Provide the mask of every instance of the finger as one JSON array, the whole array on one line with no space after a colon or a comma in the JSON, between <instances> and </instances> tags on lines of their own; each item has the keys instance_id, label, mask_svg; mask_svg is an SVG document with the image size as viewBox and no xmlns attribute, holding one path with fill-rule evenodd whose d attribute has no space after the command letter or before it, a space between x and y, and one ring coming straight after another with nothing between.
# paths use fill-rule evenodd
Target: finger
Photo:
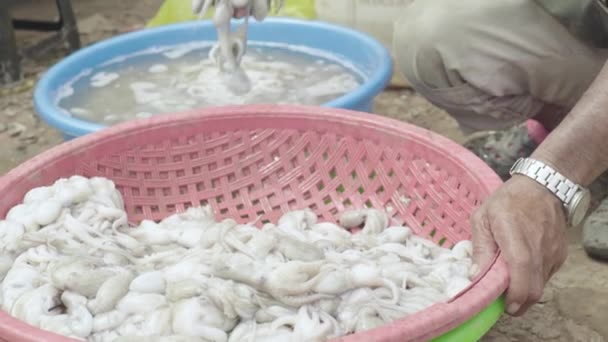
<instances>
[{"instance_id":1,"label":"finger","mask_svg":"<svg viewBox=\"0 0 608 342\"><path fill-rule=\"evenodd\" d=\"M473 243L473 255L474 261L477 266L479 271L486 267L493 261L498 249L491 231L486 219L485 218L485 210L483 207L474 213L471 219L471 224Z\"/></svg>"},{"instance_id":2,"label":"finger","mask_svg":"<svg viewBox=\"0 0 608 342\"><path fill-rule=\"evenodd\" d=\"M522 307L527 301L531 283L530 278L531 271L529 263L529 252L521 252L521 255L505 255L505 260L509 268L510 274L510 284L506 296L507 312L513 315L517 315Z\"/></svg>"},{"instance_id":3,"label":"finger","mask_svg":"<svg viewBox=\"0 0 608 342\"><path fill-rule=\"evenodd\" d=\"M531 251L521 230L512 228L520 224L516 218L512 217L504 217L492 222L492 228L496 235L495 237L504 259L508 266L510 277L510 281L506 296L507 312L512 315L521 314L528 300L529 294L532 288L532 273L535 271Z\"/></svg>"},{"instance_id":4,"label":"finger","mask_svg":"<svg viewBox=\"0 0 608 342\"><path fill-rule=\"evenodd\" d=\"M531 273L531 280L528 291L528 296L523 305L519 309L519 310L512 315L516 316L520 316L524 314L530 307L538 303L542 296L545 285L544 270L542 270L542 266L540 264L536 264L533 268L534 272Z\"/></svg>"}]
</instances>

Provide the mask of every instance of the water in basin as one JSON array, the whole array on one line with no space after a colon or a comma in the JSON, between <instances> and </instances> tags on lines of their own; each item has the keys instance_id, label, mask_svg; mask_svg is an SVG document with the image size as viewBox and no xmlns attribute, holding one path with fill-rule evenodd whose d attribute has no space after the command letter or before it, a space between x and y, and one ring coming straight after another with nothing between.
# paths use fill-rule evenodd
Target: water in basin
<instances>
[{"instance_id":1,"label":"water in basin","mask_svg":"<svg viewBox=\"0 0 608 342\"><path fill-rule=\"evenodd\" d=\"M252 86L247 93L235 92L228 87L223 75L207 55L213 42L208 41L153 48L109 61L94 69L86 70L62 87L56 99L57 104L68 114L89 121L110 125L137 118L142 118L160 114L214 106L264 103L287 104L322 105L355 89L364 81L364 75L355 68L346 64L337 56L306 47L271 43L251 42L242 63L242 68L246 73Z\"/></svg>"}]
</instances>

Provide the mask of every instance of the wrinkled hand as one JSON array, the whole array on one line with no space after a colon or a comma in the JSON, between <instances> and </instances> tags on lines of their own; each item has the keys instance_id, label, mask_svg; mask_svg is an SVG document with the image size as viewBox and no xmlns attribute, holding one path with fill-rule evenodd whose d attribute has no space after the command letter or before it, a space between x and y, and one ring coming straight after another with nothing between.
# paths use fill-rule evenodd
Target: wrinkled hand
<instances>
[{"instance_id":1,"label":"wrinkled hand","mask_svg":"<svg viewBox=\"0 0 608 342\"><path fill-rule=\"evenodd\" d=\"M564 209L558 198L536 182L524 176L515 175L493 194L474 214L471 221L473 236L475 261L482 268L491 262L497 250L501 249L501 254L508 266L510 274L510 282L506 297L508 313L517 316L521 315L541 298L545 285L553 274L563 265L567 254L565 237L566 221Z\"/></svg>"}]
</instances>

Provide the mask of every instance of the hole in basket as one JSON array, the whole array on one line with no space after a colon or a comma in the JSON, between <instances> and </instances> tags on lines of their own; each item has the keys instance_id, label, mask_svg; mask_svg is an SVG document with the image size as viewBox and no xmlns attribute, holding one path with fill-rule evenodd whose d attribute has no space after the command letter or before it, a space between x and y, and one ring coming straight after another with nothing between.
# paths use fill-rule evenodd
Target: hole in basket
<instances>
[{"instance_id":1,"label":"hole in basket","mask_svg":"<svg viewBox=\"0 0 608 342\"><path fill-rule=\"evenodd\" d=\"M388 177L391 178L395 176L395 173L393 169L391 169L388 173Z\"/></svg>"},{"instance_id":2,"label":"hole in basket","mask_svg":"<svg viewBox=\"0 0 608 342\"><path fill-rule=\"evenodd\" d=\"M159 178L162 179L167 179L169 178L168 173L169 172L163 171L159 173Z\"/></svg>"},{"instance_id":3,"label":"hole in basket","mask_svg":"<svg viewBox=\"0 0 608 342\"><path fill-rule=\"evenodd\" d=\"M152 177L152 173L150 172L144 172L144 179L151 179Z\"/></svg>"},{"instance_id":4,"label":"hole in basket","mask_svg":"<svg viewBox=\"0 0 608 342\"><path fill-rule=\"evenodd\" d=\"M199 204L201 207L205 207L208 206L208 201L206 200L201 200L200 199Z\"/></svg>"},{"instance_id":5,"label":"hole in basket","mask_svg":"<svg viewBox=\"0 0 608 342\"><path fill-rule=\"evenodd\" d=\"M357 175L356 171L352 171L351 174L351 176L353 180L357 179Z\"/></svg>"},{"instance_id":6,"label":"hole in basket","mask_svg":"<svg viewBox=\"0 0 608 342\"><path fill-rule=\"evenodd\" d=\"M150 205L151 212L154 213L158 213L160 210L159 206L155 205L151 206Z\"/></svg>"},{"instance_id":7,"label":"hole in basket","mask_svg":"<svg viewBox=\"0 0 608 342\"><path fill-rule=\"evenodd\" d=\"M176 172L176 176L179 177L184 177L185 175L185 171L183 170L177 170Z\"/></svg>"},{"instance_id":8,"label":"hole in basket","mask_svg":"<svg viewBox=\"0 0 608 342\"><path fill-rule=\"evenodd\" d=\"M182 156L180 155L176 155L174 156L173 157L173 162L181 162L182 160Z\"/></svg>"},{"instance_id":9,"label":"hole in basket","mask_svg":"<svg viewBox=\"0 0 608 342\"><path fill-rule=\"evenodd\" d=\"M286 173L284 168L279 168L276 172L276 176L280 179L284 177Z\"/></svg>"},{"instance_id":10,"label":"hole in basket","mask_svg":"<svg viewBox=\"0 0 608 342\"><path fill-rule=\"evenodd\" d=\"M443 237L439 240L439 243L438 241L439 246L443 246L447 240L447 238Z\"/></svg>"},{"instance_id":11,"label":"hole in basket","mask_svg":"<svg viewBox=\"0 0 608 342\"><path fill-rule=\"evenodd\" d=\"M329 175L331 179L335 179L337 177L337 173L335 168L332 168L329 173Z\"/></svg>"},{"instance_id":12,"label":"hole in basket","mask_svg":"<svg viewBox=\"0 0 608 342\"><path fill-rule=\"evenodd\" d=\"M437 232L436 229L433 229L430 233L430 237L433 237L434 238Z\"/></svg>"},{"instance_id":13,"label":"hole in basket","mask_svg":"<svg viewBox=\"0 0 608 342\"><path fill-rule=\"evenodd\" d=\"M385 190L384 186L380 186L376 191L376 193L383 193Z\"/></svg>"},{"instance_id":14,"label":"hole in basket","mask_svg":"<svg viewBox=\"0 0 608 342\"><path fill-rule=\"evenodd\" d=\"M135 206L134 209L134 213L137 214L141 214L143 213L143 209L142 206Z\"/></svg>"},{"instance_id":15,"label":"hole in basket","mask_svg":"<svg viewBox=\"0 0 608 342\"><path fill-rule=\"evenodd\" d=\"M140 191L139 188L131 188L131 194L134 196L138 196L140 195Z\"/></svg>"},{"instance_id":16,"label":"hole in basket","mask_svg":"<svg viewBox=\"0 0 608 342\"><path fill-rule=\"evenodd\" d=\"M129 178L137 178L137 172L133 171L129 171Z\"/></svg>"},{"instance_id":17,"label":"hole in basket","mask_svg":"<svg viewBox=\"0 0 608 342\"><path fill-rule=\"evenodd\" d=\"M238 204L236 207L237 211L238 209L239 211L244 209L245 208L244 204L240 203L242 204Z\"/></svg>"},{"instance_id":18,"label":"hole in basket","mask_svg":"<svg viewBox=\"0 0 608 342\"><path fill-rule=\"evenodd\" d=\"M259 203L260 205L260 201L259 199L256 199L252 200L252 205L257 206Z\"/></svg>"},{"instance_id":19,"label":"hole in basket","mask_svg":"<svg viewBox=\"0 0 608 342\"><path fill-rule=\"evenodd\" d=\"M232 164L232 158L230 157L226 158L224 160L224 165L228 165Z\"/></svg>"},{"instance_id":20,"label":"hole in basket","mask_svg":"<svg viewBox=\"0 0 608 342\"><path fill-rule=\"evenodd\" d=\"M420 208L416 208L413 212L412 214L414 217L418 217L421 212Z\"/></svg>"},{"instance_id":21,"label":"hole in basket","mask_svg":"<svg viewBox=\"0 0 608 342\"><path fill-rule=\"evenodd\" d=\"M324 205L325 204L331 204L332 202L332 200L330 196L327 196L323 198Z\"/></svg>"},{"instance_id":22,"label":"hole in basket","mask_svg":"<svg viewBox=\"0 0 608 342\"><path fill-rule=\"evenodd\" d=\"M219 179L217 178L211 180L211 187L214 188L214 189L219 187Z\"/></svg>"},{"instance_id":23,"label":"hole in basket","mask_svg":"<svg viewBox=\"0 0 608 342\"><path fill-rule=\"evenodd\" d=\"M329 154L326 152L325 151L322 155L323 160L328 160L329 158Z\"/></svg>"},{"instance_id":24,"label":"hole in basket","mask_svg":"<svg viewBox=\"0 0 608 342\"><path fill-rule=\"evenodd\" d=\"M197 184L196 182L196 187L197 191L200 191L198 192L205 190L205 186L203 182L198 182Z\"/></svg>"},{"instance_id":25,"label":"hole in basket","mask_svg":"<svg viewBox=\"0 0 608 342\"><path fill-rule=\"evenodd\" d=\"M236 175L233 173L231 173L227 175L228 181L230 183L235 182L236 180Z\"/></svg>"},{"instance_id":26,"label":"hole in basket","mask_svg":"<svg viewBox=\"0 0 608 342\"><path fill-rule=\"evenodd\" d=\"M127 159L127 162L131 163L135 161L135 158L132 156L127 156L126 161Z\"/></svg>"},{"instance_id":27,"label":"hole in basket","mask_svg":"<svg viewBox=\"0 0 608 342\"><path fill-rule=\"evenodd\" d=\"M310 192L311 191L307 191L302 194L304 200L308 200L312 198L312 196Z\"/></svg>"},{"instance_id":28,"label":"hole in basket","mask_svg":"<svg viewBox=\"0 0 608 342\"><path fill-rule=\"evenodd\" d=\"M371 172L369 176L369 179L373 180L374 179L377 177L377 174L375 170Z\"/></svg>"},{"instance_id":29,"label":"hole in basket","mask_svg":"<svg viewBox=\"0 0 608 342\"><path fill-rule=\"evenodd\" d=\"M188 193L188 187L186 185L183 185L179 186L179 189L180 195L183 195Z\"/></svg>"},{"instance_id":30,"label":"hole in basket","mask_svg":"<svg viewBox=\"0 0 608 342\"><path fill-rule=\"evenodd\" d=\"M314 211L318 209L318 206L314 203L310 205L309 204L309 208Z\"/></svg>"},{"instance_id":31,"label":"hole in basket","mask_svg":"<svg viewBox=\"0 0 608 342\"><path fill-rule=\"evenodd\" d=\"M220 196L216 196L216 201L218 204L223 202L224 200L223 196L221 194Z\"/></svg>"},{"instance_id":32,"label":"hole in basket","mask_svg":"<svg viewBox=\"0 0 608 342\"><path fill-rule=\"evenodd\" d=\"M337 188L338 189L336 189L338 193L344 193L345 191L345 189L344 185L340 184Z\"/></svg>"},{"instance_id":33,"label":"hole in basket","mask_svg":"<svg viewBox=\"0 0 608 342\"><path fill-rule=\"evenodd\" d=\"M105 173L106 169L106 167L102 165L98 165L97 168L98 171L102 173Z\"/></svg>"},{"instance_id":34,"label":"hole in basket","mask_svg":"<svg viewBox=\"0 0 608 342\"><path fill-rule=\"evenodd\" d=\"M193 160L198 158L199 157L199 153L197 152L190 152L189 155L190 159L192 159Z\"/></svg>"},{"instance_id":35,"label":"hole in basket","mask_svg":"<svg viewBox=\"0 0 608 342\"><path fill-rule=\"evenodd\" d=\"M215 162L211 162L213 163L208 164L208 169L209 171L213 171L217 169L218 167L217 163Z\"/></svg>"},{"instance_id":36,"label":"hole in basket","mask_svg":"<svg viewBox=\"0 0 608 342\"><path fill-rule=\"evenodd\" d=\"M162 164L166 162L166 158L164 157L156 157L157 164Z\"/></svg>"},{"instance_id":37,"label":"hole in basket","mask_svg":"<svg viewBox=\"0 0 608 342\"><path fill-rule=\"evenodd\" d=\"M368 199L365 203L365 206L368 208L372 208L373 206L372 202L370 202L372 201Z\"/></svg>"},{"instance_id":38,"label":"hole in basket","mask_svg":"<svg viewBox=\"0 0 608 342\"><path fill-rule=\"evenodd\" d=\"M174 213L176 210L176 206L172 204L170 204L166 206L167 211L170 213Z\"/></svg>"},{"instance_id":39,"label":"hole in basket","mask_svg":"<svg viewBox=\"0 0 608 342\"><path fill-rule=\"evenodd\" d=\"M200 174L201 172L201 167L197 166L198 167L194 167L192 170L192 173L195 174Z\"/></svg>"},{"instance_id":40,"label":"hole in basket","mask_svg":"<svg viewBox=\"0 0 608 342\"><path fill-rule=\"evenodd\" d=\"M186 202L182 205L184 205L184 207L186 210L192 207L193 207L193 203L191 202Z\"/></svg>"},{"instance_id":41,"label":"hole in basket","mask_svg":"<svg viewBox=\"0 0 608 342\"><path fill-rule=\"evenodd\" d=\"M249 176L251 173L250 168L248 167L244 167L242 170L242 174L245 176Z\"/></svg>"},{"instance_id":42,"label":"hole in basket","mask_svg":"<svg viewBox=\"0 0 608 342\"><path fill-rule=\"evenodd\" d=\"M163 188L162 191L164 196L171 196L171 188L167 187L165 188Z\"/></svg>"},{"instance_id":43,"label":"hole in basket","mask_svg":"<svg viewBox=\"0 0 608 342\"><path fill-rule=\"evenodd\" d=\"M256 214L258 217L261 217L265 215L265 212L263 211L257 211Z\"/></svg>"},{"instance_id":44,"label":"hole in basket","mask_svg":"<svg viewBox=\"0 0 608 342\"><path fill-rule=\"evenodd\" d=\"M324 189L325 187L324 183L321 181L320 180L317 184L317 189L320 191Z\"/></svg>"},{"instance_id":45,"label":"hole in basket","mask_svg":"<svg viewBox=\"0 0 608 342\"><path fill-rule=\"evenodd\" d=\"M343 205L346 207L351 206L352 204L351 200L349 199L347 199L343 201Z\"/></svg>"},{"instance_id":46,"label":"hole in basket","mask_svg":"<svg viewBox=\"0 0 608 342\"><path fill-rule=\"evenodd\" d=\"M363 194L365 192L365 188L364 190L363 186L361 186L358 188L358 192L361 194Z\"/></svg>"},{"instance_id":47,"label":"hole in basket","mask_svg":"<svg viewBox=\"0 0 608 342\"><path fill-rule=\"evenodd\" d=\"M150 196L155 196L155 189L153 188L147 188L147 195Z\"/></svg>"},{"instance_id":48,"label":"hole in basket","mask_svg":"<svg viewBox=\"0 0 608 342\"><path fill-rule=\"evenodd\" d=\"M224 214L228 213L228 209L226 208L222 208L221 210L220 208L220 214L222 215L226 215Z\"/></svg>"},{"instance_id":49,"label":"hole in basket","mask_svg":"<svg viewBox=\"0 0 608 342\"><path fill-rule=\"evenodd\" d=\"M305 158L307 158L311 155L308 144L304 149L304 154Z\"/></svg>"},{"instance_id":50,"label":"hole in basket","mask_svg":"<svg viewBox=\"0 0 608 342\"><path fill-rule=\"evenodd\" d=\"M231 194L232 198L235 199L240 197L240 194L238 190L234 190L236 191L232 191Z\"/></svg>"},{"instance_id":51,"label":"hole in basket","mask_svg":"<svg viewBox=\"0 0 608 342\"><path fill-rule=\"evenodd\" d=\"M240 218L243 220L248 220L249 218L249 217L246 213L245 215L241 215Z\"/></svg>"}]
</instances>

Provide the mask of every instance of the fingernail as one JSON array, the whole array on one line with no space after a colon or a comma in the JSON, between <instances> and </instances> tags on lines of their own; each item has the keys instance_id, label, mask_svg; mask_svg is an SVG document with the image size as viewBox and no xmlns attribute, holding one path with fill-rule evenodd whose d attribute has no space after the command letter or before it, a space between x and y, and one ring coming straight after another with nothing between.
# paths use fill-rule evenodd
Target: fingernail
<instances>
[{"instance_id":1,"label":"fingernail","mask_svg":"<svg viewBox=\"0 0 608 342\"><path fill-rule=\"evenodd\" d=\"M516 314L519 310L521 306L519 303L512 303L508 306L507 311L508 313L512 315Z\"/></svg>"}]
</instances>

